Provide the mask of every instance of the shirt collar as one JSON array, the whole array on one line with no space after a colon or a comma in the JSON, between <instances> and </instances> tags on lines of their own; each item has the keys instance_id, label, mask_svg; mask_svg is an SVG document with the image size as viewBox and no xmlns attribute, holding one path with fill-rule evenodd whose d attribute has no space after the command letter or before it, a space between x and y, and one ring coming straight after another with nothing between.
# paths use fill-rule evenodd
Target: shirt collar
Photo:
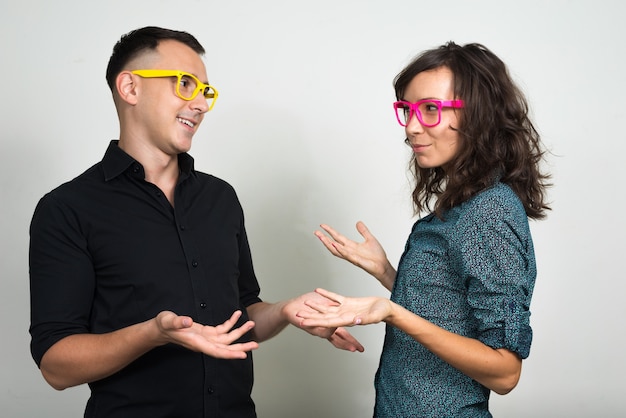
<instances>
[{"instance_id":1,"label":"shirt collar","mask_svg":"<svg viewBox=\"0 0 626 418\"><path fill-rule=\"evenodd\" d=\"M124 151L118 146L120 140L111 140L102 161L102 165L106 182L118 176L128 169L133 164L142 165ZM184 178L188 176L194 171L194 159L187 153L182 153L178 155L178 160L180 172L185 175Z\"/></svg>"}]
</instances>

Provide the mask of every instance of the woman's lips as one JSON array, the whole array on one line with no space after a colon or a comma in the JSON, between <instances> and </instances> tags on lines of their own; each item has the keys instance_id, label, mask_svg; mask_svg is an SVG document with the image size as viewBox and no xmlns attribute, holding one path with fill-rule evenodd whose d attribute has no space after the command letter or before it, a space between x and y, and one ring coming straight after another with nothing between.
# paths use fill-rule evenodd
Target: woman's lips
<instances>
[{"instance_id":1,"label":"woman's lips","mask_svg":"<svg viewBox=\"0 0 626 418\"><path fill-rule=\"evenodd\" d=\"M429 145L412 144L411 147L414 153L418 153L424 151L428 146Z\"/></svg>"}]
</instances>

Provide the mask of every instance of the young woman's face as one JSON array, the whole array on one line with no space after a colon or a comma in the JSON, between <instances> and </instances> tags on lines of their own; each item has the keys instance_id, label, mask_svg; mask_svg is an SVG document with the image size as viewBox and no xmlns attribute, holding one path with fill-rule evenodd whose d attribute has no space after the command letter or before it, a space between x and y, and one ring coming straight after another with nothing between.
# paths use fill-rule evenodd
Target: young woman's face
<instances>
[{"instance_id":1,"label":"young woman's face","mask_svg":"<svg viewBox=\"0 0 626 418\"><path fill-rule=\"evenodd\" d=\"M412 149L419 167L426 168L445 167L456 155L459 145L459 134L454 128L458 128L457 114L454 109L443 107L441 111L441 119L438 125L431 127L423 126L415 115L408 121L405 130L408 142ZM402 99L412 103L425 99L448 100L454 100L453 74L446 66L419 73L409 83Z\"/></svg>"}]
</instances>

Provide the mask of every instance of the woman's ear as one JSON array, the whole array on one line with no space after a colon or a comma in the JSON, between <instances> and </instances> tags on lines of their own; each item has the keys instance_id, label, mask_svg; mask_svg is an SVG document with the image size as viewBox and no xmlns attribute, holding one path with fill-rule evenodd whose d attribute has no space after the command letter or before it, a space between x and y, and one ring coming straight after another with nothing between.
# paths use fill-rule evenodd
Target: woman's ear
<instances>
[{"instance_id":1,"label":"woman's ear","mask_svg":"<svg viewBox=\"0 0 626 418\"><path fill-rule=\"evenodd\" d=\"M117 92L121 100L131 105L135 105L137 102L138 90L138 86L136 81L136 77L129 71L121 71L116 78L116 86Z\"/></svg>"}]
</instances>

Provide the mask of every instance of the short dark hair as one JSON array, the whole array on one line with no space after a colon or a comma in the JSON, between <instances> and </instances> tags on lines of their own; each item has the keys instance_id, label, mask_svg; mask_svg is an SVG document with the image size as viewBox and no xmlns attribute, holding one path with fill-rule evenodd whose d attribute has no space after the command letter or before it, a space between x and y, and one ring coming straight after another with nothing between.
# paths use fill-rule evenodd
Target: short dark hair
<instances>
[{"instance_id":1,"label":"short dark hair","mask_svg":"<svg viewBox=\"0 0 626 418\"><path fill-rule=\"evenodd\" d=\"M155 50L161 41L166 40L173 40L178 41L188 46L200 55L204 55L205 49L194 36L186 32L168 29L152 26L147 26L129 32L121 37L115 45L106 70L106 80L109 87L113 92L116 77L124 68L126 64L145 50Z\"/></svg>"},{"instance_id":2,"label":"short dark hair","mask_svg":"<svg viewBox=\"0 0 626 418\"><path fill-rule=\"evenodd\" d=\"M432 200L436 200L434 210L438 217L442 218L445 211L467 200L494 183L498 179L512 188L521 200L529 217L539 219L545 217L545 210L550 209L545 202L545 188L550 185L545 182L550 176L541 172L539 165L544 156L539 135L528 115L529 109L526 98L511 78L505 64L492 52L481 44L473 43L460 46L451 41L441 46L421 53L394 78L394 86L397 99L404 100L404 94L410 82L419 73L444 67L450 69L453 75L454 98L464 100L464 108L455 110L459 116L459 126L455 127L459 134L459 150L445 171L441 167L429 168L420 168L414 156L411 161L411 170L416 180L416 185L412 195L416 213L429 208Z\"/></svg>"}]
</instances>

